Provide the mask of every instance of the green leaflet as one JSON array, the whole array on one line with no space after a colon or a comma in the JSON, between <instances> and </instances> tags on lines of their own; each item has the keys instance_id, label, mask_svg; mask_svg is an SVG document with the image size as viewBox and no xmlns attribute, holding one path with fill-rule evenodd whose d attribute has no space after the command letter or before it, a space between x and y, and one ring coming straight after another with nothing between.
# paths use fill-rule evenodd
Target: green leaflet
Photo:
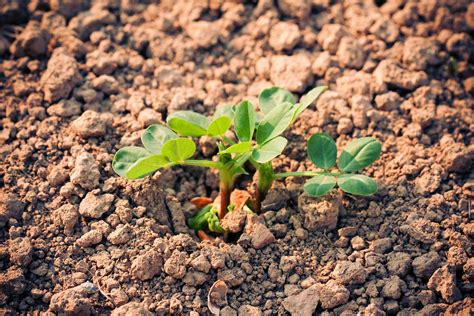
<instances>
[{"instance_id":1,"label":"green leaflet","mask_svg":"<svg viewBox=\"0 0 474 316\"><path fill-rule=\"evenodd\" d=\"M231 125L231 118L227 116L222 116L213 120L210 124L207 130L207 134L211 136L219 136L225 134L230 127Z\"/></svg>"},{"instance_id":2,"label":"green leaflet","mask_svg":"<svg viewBox=\"0 0 474 316\"><path fill-rule=\"evenodd\" d=\"M371 137L363 137L349 142L343 150L339 158L338 167L342 170L346 172L350 172L354 171L359 170L371 164L379 158L381 150L381 143L375 139Z\"/></svg>"},{"instance_id":3,"label":"green leaflet","mask_svg":"<svg viewBox=\"0 0 474 316\"><path fill-rule=\"evenodd\" d=\"M112 167L114 171L122 177L127 178L126 174L129 168L137 161L141 158L151 155L149 151L144 148L135 146L127 146L129 147L124 147L118 150L115 154L112 163Z\"/></svg>"},{"instance_id":4,"label":"green leaflet","mask_svg":"<svg viewBox=\"0 0 474 316\"><path fill-rule=\"evenodd\" d=\"M158 124L153 124L148 127L141 135L141 140L145 148L152 153L156 154L160 154L162 147L164 143L171 139L177 138L177 135L173 131L166 127Z\"/></svg>"},{"instance_id":5,"label":"green leaflet","mask_svg":"<svg viewBox=\"0 0 474 316\"><path fill-rule=\"evenodd\" d=\"M296 103L296 98L292 93L285 89L277 87L272 87L263 90L259 96L259 107L262 112L266 114L270 112L274 108L279 105L283 103L288 102L293 105Z\"/></svg>"},{"instance_id":6,"label":"green leaflet","mask_svg":"<svg viewBox=\"0 0 474 316\"><path fill-rule=\"evenodd\" d=\"M201 114L195 112L189 111L178 111L171 114L167 119L167 123L172 130L179 134L183 136L190 136L197 137L202 136L207 134L207 130L209 126L209 121L207 117Z\"/></svg>"},{"instance_id":7,"label":"green leaflet","mask_svg":"<svg viewBox=\"0 0 474 316\"><path fill-rule=\"evenodd\" d=\"M329 175L318 175L308 180L307 180L304 186L304 191L309 195L314 197L318 197L323 195L327 193L336 186L336 177Z\"/></svg>"},{"instance_id":8,"label":"green leaflet","mask_svg":"<svg viewBox=\"0 0 474 316\"><path fill-rule=\"evenodd\" d=\"M333 139L329 135L321 133L315 133L308 141L307 148L308 154L312 162L317 166L322 169L326 170L331 168L335 165L336 161L337 153L337 148L335 143Z\"/></svg>"},{"instance_id":9,"label":"green leaflet","mask_svg":"<svg viewBox=\"0 0 474 316\"><path fill-rule=\"evenodd\" d=\"M141 158L134 163L134 164L130 166L126 173L126 177L129 179L136 179L141 178L161 168L171 165L170 161L163 155L153 155Z\"/></svg>"},{"instance_id":10,"label":"green leaflet","mask_svg":"<svg viewBox=\"0 0 474 316\"><path fill-rule=\"evenodd\" d=\"M351 194L365 196L374 194L377 190L377 184L374 180L367 176L358 174L346 174L338 177L337 182L338 186L344 191Z\"/></svg>"},{"instance_id":11,"label":"green leaflet","mask_svg":"<svg viewBox=\"0 0 474 316\"><path fill-rule=\"evenodd\" d=\"M270 140L278 136L286 130L290 123L293 116L293 106L290 102L286 102L278 105L269 112L264 117L257 127L256 138L257 144L261 145Z\"/></svg>"},{"instance_id":12,"label":"green leaflet","mask_svg":"<svg viewBox=\"0 0 474 316\"><path fill-rule=\"evenodd\" d=\"M163 155L173 162L177 163L181 163L185 160L193 156L196 150L196 145L192 140L185 138L176 138L178 139L173 139L164 144L161 151Z\"/></svg>"},{"instance_id":13,"label":"green leaflet","mask_svg":"<svg viewBox=\"0 0 474 316\"><path fill-rule=\"evenodd\" d=\"M266 143L260 148L256 149L252 152L252 158L259 163L264 163L270 161L281 153L284 149L288 141L283 137L279 136Z\"/></svg>"},{"instance_id":14,"label":"green leaflet","mask_svg":"<svg viewBox=\"0 0 474 316\"><path fill-rule=\"evenodd\" d=\"M247 141L251 141L254 133L256 120L256 115L255 110L251 102L247 101L242 101L236 108L234 119L234 126L235 132L240 141L246 142Z\"/></svg>"}]
</instances>

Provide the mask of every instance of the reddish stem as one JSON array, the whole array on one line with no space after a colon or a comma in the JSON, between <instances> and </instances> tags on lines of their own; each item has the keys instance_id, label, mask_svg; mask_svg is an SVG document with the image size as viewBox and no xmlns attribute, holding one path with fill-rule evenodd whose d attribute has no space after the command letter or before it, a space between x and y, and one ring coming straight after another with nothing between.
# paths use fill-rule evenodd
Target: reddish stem
<instances>
[{"instance_id":1,"label":"reddish stem","mask_svg":"<svg viewBox=\"0 0 474 316\"><path fill-rule=\"evenodd\" d=\"M220 219L224 218L227 213L227 210L230 203L230 196L231 192L229 188L225 183L221 182L220 187L220 208L218 211L218 215L219 219Z\"/></svg>"}]
</instances>

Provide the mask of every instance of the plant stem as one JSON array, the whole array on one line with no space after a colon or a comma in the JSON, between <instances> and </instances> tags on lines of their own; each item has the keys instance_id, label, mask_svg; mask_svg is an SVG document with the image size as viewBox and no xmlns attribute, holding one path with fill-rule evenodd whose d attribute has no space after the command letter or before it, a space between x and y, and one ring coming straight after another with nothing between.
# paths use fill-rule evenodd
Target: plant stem
<instances>
[{"instance_id":1,"label":"plant stem","mask_svg":"<svg viewBox=\"0 0 474 316\"><path fill-rule=\"evenodd\" d=\"M195 166L202 167L206 167L218 169L222 169L222 167L223 167L221 163L208 160L186 160L181 163L184 165Z\"/></svg>"},{"instance_id":2,"label":"plant stem","mask_svg":"<svg viewBox=\"0 0 474 316\"><path fill-rule=\"evenodd\" d=\"M271 162L266 162L268 163L259 164L257 170L257 187L255 191L254 208L254 213L260 214L262 201L264 200L269 190L272 185L274 178L274 174Z\"/></svg>"},{"instance_id":3,"label":"plant stem","mask_svg":"<svg viewBox=\"0 0 474 316\"><path fill-rule=\"evenodd\" d=\"M337 172L328 172L322 171L324 172L310 171L304 171L300 172L291 172L279 173L274 175L274 178L278 179L279 178L283 178L291 176L304 176L311 177L319 175L324 175L339 176L343 173Z\"/></svg>"},{"instance_id":4,"label":"plant stem","mask_svg":"<svg viewBox=\"0 0 474 316\"><path fill-rule=\"evenodd\" d=\"M227 213L228 207L230 203L230 197L232 190L234 177L230 171L226 169L221 169L219 174L220 178L220 183L219 187L220 193L220 207L218 211L218 215L219 219L222 219Z\"/></svg>"}]
</instances>

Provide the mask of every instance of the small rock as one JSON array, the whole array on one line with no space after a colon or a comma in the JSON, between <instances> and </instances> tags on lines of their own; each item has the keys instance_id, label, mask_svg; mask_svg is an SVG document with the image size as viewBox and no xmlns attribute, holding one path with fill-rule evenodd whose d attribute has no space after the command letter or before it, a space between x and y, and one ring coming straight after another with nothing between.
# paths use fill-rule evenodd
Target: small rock
<instances>
[{"instance_id":1,"label":"small rock","mask_svg":"<svg viewBox=\"0 0 474 316\"><path fill-rule=\"evenodd\" d=\"M144 304L136 302L131 302L114 309L111 313L111 316L126 316L130 315L139 316L152 316L153 314L146 308Z\"/></svg>"},{"instance_id":2,"label":"small rock","mask_svg":"<svg viewBox=\"0 0 474 316\"><path fill-rule=\"evenodd\" d=\"M106 130L108 122L103 117L101 114L91 110L87 110L78 118L71 123L71 127L74 132L79 136L85 139L91 137L98 137L106 135Z\"/></svg>"},{"instance_id":3,"label":"small rock","mask_svg":"<svg viewBox=\"0 0 474 316\"><path fill-rule=\"evenodd\" d=\"M409 254L401 252L393 252L388 255L387 269L393 274L395 274L402 277L407 275L411 267L412 260Z\"/></svg>"},{"instance_id":4,"label":"small rock","mask_svg":"<svg viewBox=\"0 0 474 316\"><path fill-rule=\"evenodd\" d=\"M449 306L448 307L445 312L445 315L460 315L458 316L465 315L472 315L474 312L474 307L473 309L474 304L473 300L471 297L467 297L463 300L455 303Z\"/></svg>"},{"instance_id":5,"label":"small rock","mask_svg":"<svg viewBox=\"0 0 474 316\"><path fill-rule=\"evenodd\" d=\"M78 221L79 215L77 206L69 204L63 205L54 211L53 214L54 223L58 226L62 226L64 230L64 234L70 236L73 234L74 227Z\"/></svg>"},{"instance_id":6,"label":"small rock","mask_svg":"<svg viewBox=\"0 0 474 316\"><path fill-rule=\"evenodd\" d=\"M270 79L274 85L287 89L293 92L303 92L306 88L306 87L312 83L313 77L311 69L311 62L307 56L303 54L289 56L281 55L272 56L271 60Z\"/></svg>"},{"instance_id":7,"label":"small rock","mask_svg":"<svg viewBox=\"0 0 474 316\"><path fill-rule=\"evenodd\" d=\"M259 308L249 305L241 305L238 311L238 315L241 316L262 316L263 314Z\"/></svg>"},{"instance_id":8,"label":"small rock","mask_svg":"<svg viewBox=\"0 0 474 316\"><path fill-rule=\"evenodd\" d=\"M280 52L284 50L291 50L300 41L301 35L298 25L290 22L279 22L273 26L270 31L269 43L272 48Z\"/></svg>"},{"instance_id":9,"label":"small rock","mask_svg":"<svg viewBox=\"0 0 474 316\"><path fill-rule=\"evenodd\" d=\"M145 108L139 113L138 118L138 122L140 122L141 126L145 128L146 127L153 124L158 124L162 122L162 115L158 112L154 110L149 108Z\"/></svg>"},{"instance_id":10,"label":"small rock","mask_svg":"<svg viewBox=\"0 0 474 316\"><path fill-rule=\"evenodd\" d=\"M356 284L360 284L364 283L367 277L367 272L363 266L359 262L341 261L336 264L336 265L331 275L335 280L344 285Z\"/></svg>"},{"instance_id":11,"label":"small rock","mask_svg":"<svg viewBox=\"0 0 474 316\"><path fill-rule=\"evenodd\" d=\"M72 18L68 24L68 28L76 32L81 40L85 40L89 37L91 33L98 30L102 27L106 25L115 23L116 20L114 14L105 9L101 6L96 6L90 10L81 12L77 15Z\"/></svg>"},{"instance_id":12,"label":"small rock","mask_svg":"<svg viewBox=\"0 0 474 316\"><path fill-rule=\"evenodd\" d=\"M350 134L352 131L354 127L354 125L351 119L343 117L344 118L340 118L337 127L337 133L341 135L346 134Z\"/></svg>"},{"instance_id":13,"label":"small rock","mask_svg":"<svg viewBox=\"0 0 474 316\"><path fill-rule=\"evenodd\" d=\"M431 39L424 37L408 37L404 42L404 47L402 56L402 60L404 64L408 65L408 68L412 70L425 70L428 65L434 65L440 62L439 55L439 47L438 43Z\"/></svg>"},{"instance_id":14,"label":"small rock","mask_svg":"<svg viewBox=\"0 0 474 316\"><path fill-rule=\"evenodd\" d=\"M365 308L364 313L365 316L385 316L386 314L383 310L379 309L376 304L372 303Z\"/></svg>"},{"instance_id":15,"label":"small rock","mask_svg":"<svg viewBox=\"0 0 474 316\"><path fill-rule=\"evenodd\" d=\"M324 197L318 198L314 198L302 193L298 198L298 207L303 217L303 225L308 231L327 230L331 230L335 229L337 225L341 199L339 195L334 194Z\"/></svg>"},{"instance_id":16,"label":"small rock","mask_svg":"<svg viewBox=\"0 0 474 316\"><path fill-rule=\"evenodd\" d=\"M97 292L97 290L93 284L87 282L80 285L63 291L53 295L50 302L49 307L50 311L58 314L65 315L90 315L96 313L90 300L87 296L90 294Z\"/></svg>"},{"instance_id":17,"label":"small rock","mask_svg":"<svg viewBox=\"0 0 474 316\"><path fill-rule=\"evenodd\" d=\"M113 77L109 75L102 75L93 79L91 82L92 87L98 91L102 91L103 92L107 95L117 94L120 90L120 86L117 80Z\"/></svg>"},{"instance_id":18,"label":"small rock","mask_svg":"<svg viewBox=\"0 0 474 316\"><path fill-rule=\"evenodd\" d=\"M331 309L338 306L345 304L349 301L350 293L344 286L339 284L335 280L330 280L325 284L318 283L313 287L316 287L318 292L322 309Z\"/></svg>"},{"instance_id":19,"label":"small rock","mask_svg":"<svg viewBox=\"0 0 474 316\"><path fill-rule=\"evenodd\" d=\"M318 54L311 67L314 74L320 77L323 77L326 72L331 66L332 61L331 60L331 56L329 52L327 51L323 51Z\"/></svg>"},{"instance_id":20,"label":"small rock","mask_svg":"<svg viewBox=\"0 0 474 316\"><path fill-rule=\"evenodd\" d=\"M71 56L62 48L56 48L48 62L47 69L43 74L40 81L40 86L42 87L45 101L51 103L63 98L67 98L75 86L79 84L82 80L82 76L80 74L78 65L75 59Z\"/></svg>"},{"instance_id":21,"label":"small rock","mask_svg":"<svg viewBox=\"0 0 474 316\"><path fill-rule=\"evenodd\" d=\"M76 158L75 165L70 175L71 182L75 185L77 185L87 190L91 190L99 187L100 175L99 167L93 155L89 153L83 152Z\"/></svg>"},{"instance_id":22,"label":"small rock","mask_svg":"<svg viewBox=\"0 0 474 316\"><path fill-rule=\"evenodd\" d=\"M60 100L58 103L54 104L47 108L47 112L48 114L53 116L53 115L61 117L70 117L75 116L81 114L81 104L75 100L73 99L69 99L71 100Z\"/></svg>"},{"instance_id":23,"label":"small rock","mask_svg":"<svg viewBox=\"0 0 474 316\"><path fill-rule=\"evenodd\" d=\"M246 211L238 210L234 210L236 211L228 212L225 216L221 221L221 226L226 230L232 233L236 233L241 232L244 228L246 222L247 216L248 215L244 212Z\"/></svg>"},{"instance_id":24,"label":"small rock","mask_svg":"<svg viewBox=\"0 0 474 316\"><path fill-rule=\"evenodd\" d=\"M390 91L384 94L378 95L375 98L376 108L384 111L388 111L397 110L400 106L402 99L396 92Z\"/></svg>"},{"instance_id":25,"label":"small rock","mask_svg":"<svg viewBox=\"0 0 474 316\"><path fill-rule=\"evenodd\" d=\"M94 229L90 231L81 236L76 242L77 245L83 248L89 247L92 246L99 244L102 240L103 236L101 231Z\"/></svg>"},{"instance_id":26,"label":"small rock","mask_svg":"<svg viewBox=\"0 0 474 316\"><path fill-rule=\"evenodd\" d=\"M179 279L181 279L185 276L186 272L186 253L175 250L172 254L170 258L167 259L164 265L164 269L165 273L166 273L174 278Z\"/></svg>"},{"instance_id":27,"label":"small rock","mask_svg":"<svg viewBox=\"0 0 474 316\"><path fill-rule=\"evenodd\" d=\"M459 289L456 284L456 274L455 267L447 265L445 265L434 272L429 280L427 285L429 289L438 292L445 301L449 303L452 303L461 299L462 295Z\"/></svg>"},{"instance_id":28,"label":"small rock","mask_svg":"<svg viewBox=\"0 0 474 316\"><path fill-rule=\"evenodd\" d=\"M280 260L279 269L286 273L287 273L294 269L297 265L298 264L298 260L296 256L282 256Z\"/></svg>"},{"instance_id":29,"label":"small rock","mask_svg":"<svg viewBox=\"0 0 474 316\"><path fill-rule=\"evenodd\" d=\"M3 191L0 191L0 222L6 223L11 218L19 219L21 216L27 204L19 200L18 196L12 193L7 193Z\"/></svg>"},{"instance_id":30,"label":"small rock","mask_svg":"<svg viewBox=\"0 0 474 316\"><path fill-rule=\"evenodd\" d=\"M116 245L124 244L131 240L133 234L133 230L130 225L126 224L127 225L120 225L112 232L108 235L107 240L113 244Z\"/></svg>"},{"instance_id":31,"label":"small rock","mask_svg":"<svg viewBox=\"0 0 474 316\"><path fill-rule=\"evenodd\" d=\"M286 311L287 311L293 316L305 316L312 315L316 309L320 300L319 293L317 285L313 285L298 294L288 297L284 300L282 304Z\"/></svg>"},{"instance_id":32,"label":"small rock","mask_svg":"<svg viewBox=\"0 0 474 316\"><path fill-rule=\"evenodd\" d=\"M217 44L219 36L219 26L215 22L201 21L196 21L198 22L193 22L189 24L186 28L186 32L198 47L204 48L208 48L216 44Z\"/></svg>"},{"instance_id":33,"label":"small rock","mask_svg":"<svg viewBox=\"0 0 474 316\"><path fill-rule=\"evenodd\" d=\"M33 254L33 246L30 239L26 237L22 238L23 237L19 237L9 241L8 246L8 250L10 254L10 261L15 264L21 267L27 267L31 263Z\"/></svg>"},{"instance_id":34,"label":"small rock","mask_svg":"<svg viewBox=\"0 0 474 316\"><path fill-rule=\"evenodd\" d=\"M325 24L322 28L317 37L318 42L322 47L325 51L329 51L332 54L336 54L339 46L340 40L344 37L349 35L349 33L345 27L339 24Z\"/></svg>"},{"instance_id":35,"label":"small rock","mask_svg":"<svg viewBox=\"0 0 474 316\"><path fill-rule=\"evenodd\" d=\"M29 22L10 47L10 52L16 57L21 57L28 56L34 58L46 55L48 51L48 44L51 34L47 30L43 29L38 21L30 20Z\"/></svg>"},{"instance_id":36,"label":"small rock","mask_svg":"<svg viewBox=\"0 0 474 316\"><path fill-rule=\"evenodd\" d=\"M338 229L338 235L341 237L352 237L356 235L358 230L357 227L352 226L349 226L345 227Z\"/></svg>"},{"instance_id":37,"label":"small rock","mask_svg":"<svg viewBox=\"0 0 474 316\"><path fill-rule=\"evenodd\" d=\"M412 263L413 271L416 276L420 278L427 279L431 276L436 269L441 265L441 259L439 255L435 252L429 252L425 254L414 259Z\"/></svg>"},{"instance_id":38,"label":"small rock","mask_svg":"<svg viewBox=\"0 0 474 316\"><path fill-rule=\"evenodd\" d=\"M364 65L365 59L365 55L362 46L357 39L351 36L343 36L340 41L337 52L337 56L341 67L347 67L351 68L360 69Z\"/></svg>"},{"instance_id":39,"label":"small rock","mask_svg":"<svg viewBox=\"0 0 474 316\"><path fill-rule=\"evenodd\" d=\"M390 59L386 59L381 61L373 73L374 76L379 83L383 83L407 90L413 90L419 87L428 83L428 78L425 72L421 71L412 71L401 68L396 61Z\"/></svg>"},{"instance_id":40,"label":"small rock","mask_svg":"<svg viewBox=\"0 0 474 316\"><path fill-rule=\"evenodd\" d=\"M198 286L203 284L209 280L210 276L207 274L202 272L196 271L187 271L183 279L183 281L186 285L193 286Z\"/></svg>"},{"instance_id":41,"label":"small rock","mask_svg":"<svg viewBox=\"0 0 474 316\"><path fill-rule=\"evenodd\" d=\"M397 276L393 276L387 281L386 281L384 286L382 290L382 293L383 297L387 298L398 299L401 297L402 293L402 288L406 286L402 280Z\"/></svg>"},{"instance_id":42,"label":"small rock","mask_svg":"<svg viewBox=\"0 0 474 316\"><path fill-rule=\"evenodd\" d=\"M197 270L205 273L209 273L210 269L211 269L211 265L208 259L203 255L199 255L199 256L192 260L190 264L190 266Z\"/></svg>"},{"instance_id":43,"label":"small rock","mask_svg":"<svg viewBox=\"0 0 474 316\"><path fill-rule=\"evenodd\" d=\"M382 17L382 18L376 20L374 24L370 27L369 31L373 34L375 35L382 40L388 43L392 43L395 42L399 35L399 31L398 27L394 22L393 24L392 20L386 17Z\"/></svg>"},{"instance_id":44,"label":"small rock","mask_svg":"<svg viewBox=\"0 0 474 316\"><path fill-rule=\"evenodd\" d=\"M152 279L156 275L160 274L162 269L163 264L163 260L162 255L157 252L158 251L150 250L144 254L139 256L133 260L131 270L132 275L137 279L143 281Z\"/></svg>"},{"instance_id":45,"label":"small rock","mask_svg":"<svg viewBox=\"0 0 474 316\"><path fill-rule=\"evenodd\" d=\"M366 245L364 239L359 236L358 236L351 238L351 245L354 250L361 250L366 248Z\"/></svg>"},{"instance_id":46,"label":"small rock","mask_svg":"<svg viewBox=\"0 0 474 316\"><path fill-rule=\"evenodd\" d=\"M384 238L380 239L377 239L371 242L370 248L368 248L376 253L383 254L389 251L392 247L392 242L390 238Z\"/></svg>"},{"instance_id":47,"label":"small rock","mask_svg":"<svg viewBox=\"0 0 474 316\"><path fill-rule=\"evenodd\" d=\"M274 242L275 238L271 231L266 227L262 220L260 220L257 216L248 214L246 224L244 230L244 232L250 237L251 241L251 246L255 249L260 249Z\"/></svg>"},{"instance_id":48,"label":"small rock","mask_svg":"<svg viewBox=\"0 0 474 316\"><path fill-rule=\"evenodd\" d=\"M90 191L81 202L79 208L79 212L82 216L94 218L99 218L105 213L109 211L114 200L114 195L110 194L96 194Z\"/></svg>"},{"instance_id":49,"label":"small rock","mask_svg":"<svg viewBox=\"0 0 474 316\"><path fill-rule=\"evenodd\" d=\"M277 0L277 4L280 10L283 14L291 16L297 18L304 19L310 16L312 3L311 0Z\"/></svg>"}]
</instances>

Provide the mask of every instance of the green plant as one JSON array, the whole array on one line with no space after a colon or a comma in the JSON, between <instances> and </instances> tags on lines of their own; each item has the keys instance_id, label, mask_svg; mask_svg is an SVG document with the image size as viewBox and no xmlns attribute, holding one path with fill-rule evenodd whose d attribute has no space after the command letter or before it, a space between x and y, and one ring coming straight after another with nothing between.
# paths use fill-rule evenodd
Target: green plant
<instances>
[{"instance_id":1,"label":"green plant","mask_svg":"<svg viewBox=\"0 0 474 316\"><path fill-rule=\"evenodd\" d=\"M275 179L291 176L306 176L313 177L305 182L304 190L308 195L316 197L324 195L337 186L345 192L350 194L366 196L374 194L377 190L377 184L373 179L367 176L354 173L370 165L379 158L381 150L381 143L371 137L365 137L353 140L346 145L338 159L338 171L330 171L335 167L337 156L337 148L335 142L329 135L322 133L315 133L308 141L307 149L310 160L319 168L324 171L311 171L279 173L274 175Z\"/></svg>"},{"instance_id":2,"label":"green plant","mask_svg":"<svg viewBox=\"0 0 474 316\"><path fill-rule=\"evenodd\" d=\"M310 138L308 149L311 160L324 171L320 172L294 172L275 174L271 161L284 150L288 140L281 135L299 116L311 104L328 88L323 86L312 89L297 102L295 96L285 89L274 87L263 90L259 96L259 114L250 101L244 101L234 106L228 105L218 108L211 118L191 111L177 111L167 117L167 126L153 124L142 133L141 138L144 147L131 146L120 149L115 155L112 165L116 173L128 179L136 179L144 177L162 168L168 168L178 165L186 165L213 168L219 171L220 207L208 205L188 220L189 226L199 232L208 231L215 233L225 233L219 222L232 207L229 202L236 179L243 174L247 174L245 163L250 162L256 170L255 193L250 207L256 214L261 212L261 204L274 180L288 176L313 176L305 185L306 193L315 196L322 195L337 185L348 193L363 195L375 193L376 185L370 178L352 173L372 163L380 154L380 143L371 138L363 138L349 144L339 158L339 172L329 172L336 160L336 147L333 140L325 134L317 134ZM196 151L195 142L189 137L201 137L208 136L218 139L218 152L213 160L200 160L192 159ZM233 125L234 138L225 135Z\"/></svg>"}]
</instances>

